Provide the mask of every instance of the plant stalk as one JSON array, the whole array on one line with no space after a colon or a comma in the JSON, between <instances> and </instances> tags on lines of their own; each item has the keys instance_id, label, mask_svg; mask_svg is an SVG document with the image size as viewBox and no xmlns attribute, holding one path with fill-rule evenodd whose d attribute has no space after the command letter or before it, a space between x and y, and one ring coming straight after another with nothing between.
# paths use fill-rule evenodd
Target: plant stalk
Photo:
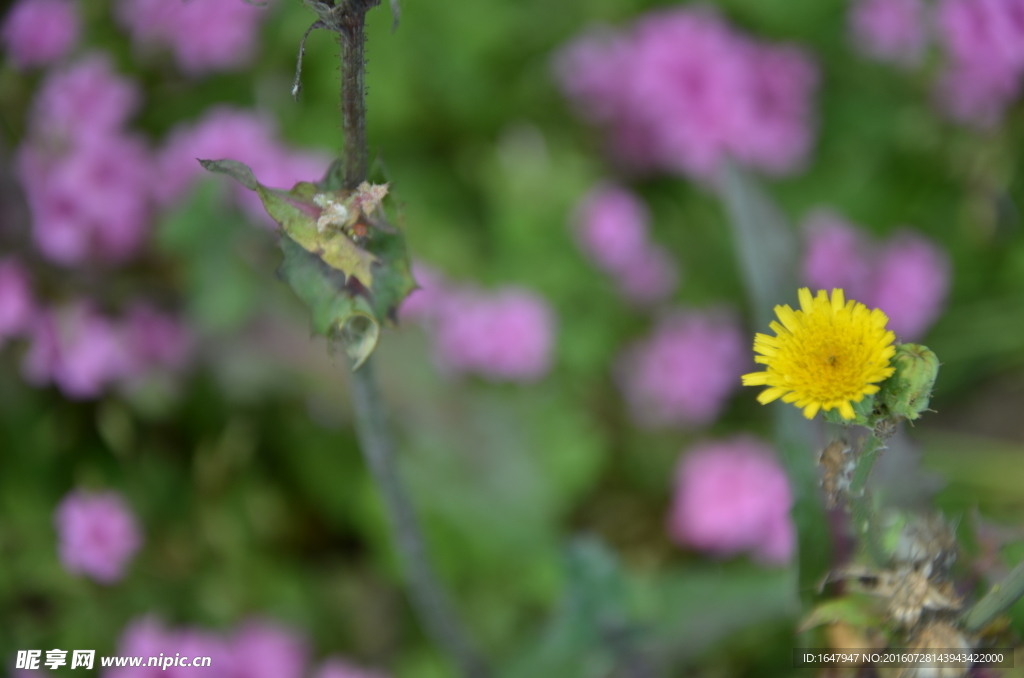
<instances>
[{"instance_id":1,"label":"plant stalk","mask_svg":"<svg viewBox=\"0 0 1024 678\"><path fill-rule=\"evenodd\" d=\"M488 678L490 672L470 643L429 561L422 530L411 502L398 474L394 441L391 435L385 405L379 393L371 358L350 375L350 385L356 419L356 429L362 453L383 501L395 547L400 557L413 606L428 635L452 658L465 678ZM342 182L344 188L353 189L367 179L367 157L365 77L365 14L381 0L339 0L348 4L337 6L337 27L341 45L341 103L344 140L342 155Z\"/></svg>"},{"instance_id":2,"label":"plant stalk","mask_svg":"<svg viewBox=\"0 0 1024 678\"><path fill-rule=\"evenodd\" d=\"M396 549L401 556L413 605L429 636L453 658L466 678L486 678L490 673L471 646L463 629L459 623L429 561L421 528L413 507L398 474L393 440L390 434L384 404L379 394L371 358L349 376L356 419L356 428L361 450L384 503Z\"/></svg>"},{"instance_id":3,"label":"plant stalk","mask_svg":"<svg viewBox=\"0 0 1024 678\"><path fill-rule=\"evenodd\" d=\"M851 481L848 501L856 534L861 541L875 566L883 566L888 561L880 542L872 497L866 489L866 484L875 463L883 450L887 449L883 441L872 433L868 437L860 454Z\"/></svg>"},{"instance_id":4,"label":"plant stalk","mask_svg":"<svg viewBox=\"0 0 1024 678\"><path fill-rule=\"evenodd\" d=\"M354 189L367 178L368 147L366 133L365 58L365 13L372 7L379 4L379 0L341 0L350 2L350 9L342 14L338 23L338 30L341 46L341 95L342 127L344 136L342 154L343 188Z\"/></svg>"},{"instance_id":5,"label":"plant stalk","mask_svg":"<svg viewBox=\"0 0 1024 678\"><path fill-rule=\"evenodd\" d=\"M1011 606L1024 595L1024 561L1021 561L1002 582L995 584L989 592L969 610L963 615L964 625L967 631L978 632Z\"/></svg>"}]
</instances>

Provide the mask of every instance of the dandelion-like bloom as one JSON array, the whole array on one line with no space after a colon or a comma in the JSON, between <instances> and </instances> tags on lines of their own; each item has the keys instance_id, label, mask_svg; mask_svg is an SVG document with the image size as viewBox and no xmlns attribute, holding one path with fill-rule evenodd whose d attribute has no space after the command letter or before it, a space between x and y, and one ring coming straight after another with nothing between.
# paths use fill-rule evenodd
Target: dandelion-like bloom
<instances>
[{"instance_id":1,"label":"dandelion-like bloom","mask_svg":"<svg viewBox=\"0 0 1024 678\"><path fill-rule=\"evenodd\" d=\"M743 385L769 387L758 396L759 403L766 404L780 398L801 408L808 419L813 418L821 408L828 412L837 407L843 419L853 419L855 415L852 404L879 391L879 383L895 371L888 363L895 353L894 332L885 329L889 318L880 309L870 310L861 303L845 300L843 289L833 289L831 300L823 289L814 298L807 287L799 291L800 310L795 311L787 305L776 306L774 310L782 322L771 321L770 326L777 336L757 334L754 342L755 362L768 366L765 371L742 375Z\"/></svg>"}]
</instances>

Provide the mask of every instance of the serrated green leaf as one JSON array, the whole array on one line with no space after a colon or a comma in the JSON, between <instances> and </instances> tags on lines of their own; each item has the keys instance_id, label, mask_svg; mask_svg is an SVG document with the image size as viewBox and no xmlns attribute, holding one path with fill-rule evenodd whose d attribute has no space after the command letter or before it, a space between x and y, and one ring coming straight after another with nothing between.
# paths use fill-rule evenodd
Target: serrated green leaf
<instances>
[{"instance_id":1,"label":"serrated green leaf","mask_svg":"<svg viewBox=\"0 0 1024 678\"><path fill-rule=\"evenodd\" d=\"M209 160L200 159L199 162L205 169L212 172L226 175L235 179L244 186L250 190L256 190L258 185L257 181L254 174L248 166L242 163L231 159Z\"/></svg>"},{"instance_id":2,"label":"serrated green leaf","mask_svg":"<svg viewBox=\"0 0 1024 678\"><path fill-rule=\"evenodd\" d=\"M376 228L372 237L366 243L367 249L379 261L388 262L388 266L376 266L372 289L373 306L378 319L396 322L397 309L401 303L416 286L411 270L411 266L403 233L396 229L392 232L381 228Z\"/></svg>"},{"instance_id":3,"label":"serrated green leaf","mask_svg":"<svg viewBox=\"0 0 1024 678\"><path fill-rule=\"evenodd\" d=\"M267 212L282 228L282 250L286 253L280 275L311 308L314 330L341 345L358 368L376 346L382 322L395 321L398 305L416 287L402 232L367 213L379 213L378 207L388 187L363 184L354 192L338 190L338 163L334 164L320 183L299 182L290 190L273 189L259 184L248 166L233 160L202 161L203 168L230 176L258 194ZM351 229L364 219L371 221L367 233L360 233L358 244ZM292 245L305 251L309 256L301 258Z\"/></svg>"},{"instance_id":4,"label":"serrated green leaf","mask_svg":"<svg viewBox=\"0 0 1024 678\"><path fill-rule=\"evenodd\" d=\"M353 363L353 369L357 369L373 351L379 338L380 326L365 296L351 293L347 288L344 274L328 265L287 236L283 234L280 244L284 257L279 270L280 277L286 281L311 310L313 332L327 336L333 345L339 344Z\"/></svg>"}]
</instances>

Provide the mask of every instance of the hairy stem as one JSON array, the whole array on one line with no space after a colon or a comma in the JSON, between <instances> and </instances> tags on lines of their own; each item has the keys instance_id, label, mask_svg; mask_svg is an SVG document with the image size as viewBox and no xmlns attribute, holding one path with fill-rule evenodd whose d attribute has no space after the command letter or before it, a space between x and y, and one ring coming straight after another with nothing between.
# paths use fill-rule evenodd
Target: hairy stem
<instances>
[{"instance_id":1,"label":"hairy stem","mask_svg":"<svg viewBox=\"0 0 1024 678\"><path fill-rule=\"evenodd\" d=\"M887 559L881 545L873 502L870 494L866 489L866 484L877 458L886 447L883 441L872 433L868 437L858 458L849 489L849 505L856 533L874 564L879 566L884 565Z\"/></svg>"},{"instance_id":2,"label":"hairy stem","mask_svg":"<svg viewBox=\"0 0 1024 678\"><path fill-rule=\"evenodd\" d=\"M353 3L361 5L343 14L339 22L339 36L341 44L341 102L344 143L342 153L344 188L353 189L366 179L368 151L366 133L365 56L365 12L377 2L360 2Z\"/></svg>"},{"instance_id":3,"label":"hairy stem","mask_svg":"<svg viewBox=\"0 0 1024 678\"><path fill-rule=\"evenodd\" d=\"M1024 561L1021 561L1002 582L995 584L989 592L963 615L965 629L971 632L978 632L1011 606L1024 595Z\"/></svg>"},{"instance_id":4,"label":"hairy stem","mask_svg":"<svg viewBox=\"0 0 1024 678\"><path fill-rule=\"evenodd\" d=\"M390 435L384 404L378 391L371 358L351 375L351 387L356 418L356 428L363 455L383 500L396 548L404 562L406 577L414 607L432 640L450 654L467 678L485 678L489 672L471 647L429 562L421 529L413 508L397 472L394 443Z\"/></svg>"},{"instance_id":5,"label":"hairy stem","mask_svg":"<svg viewBox=\"0 0 1024 678\"><path fill-rule=\"evenodd\" d=\"M466 678L486 678L490 673L470 644L430 563L420 525L410 500L397 472L394 441L390 434L385 405L379 393L373 370L373 360L369 360L350 376L357 432L362 452L383 501L396 547L403 565L412 603L428 635L449 654ZM348 3L337 7L336 24L341 43L341 89L344 142L342 154L342 183L345 188L354 189L367 178L367 158L365 84L365 13L381 0L340 0Z\"/></svg>"}]
</instances>

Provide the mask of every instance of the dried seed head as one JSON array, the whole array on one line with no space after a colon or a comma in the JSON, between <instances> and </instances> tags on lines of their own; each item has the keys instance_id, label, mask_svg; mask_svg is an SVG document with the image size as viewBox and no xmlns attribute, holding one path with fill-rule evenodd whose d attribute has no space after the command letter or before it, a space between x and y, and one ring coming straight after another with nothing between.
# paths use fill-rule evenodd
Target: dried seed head
<instances>
[{"instance_id":1,"label":"dried seed head","mask_svg":"<svg viewBox=\"0 0 1024 678\"><path fill-rule=\"evenodd\" d=\"M832 442L824 448L819 458L819 464L822 469L822 477L821 484L825 494L827 508L832 509L838 505L840 496L848 491L856 465L856 461L852 453L852 449L846 441L840 439Z\"/></svg>"},{"instance_id":2,"label":"dried seed head","mask_svg":"<svg viewBox=\"0 0 1024 678\"><path fill-rule=\"evenodd\" d=\"M937 651L945 653L969 653L972 647L966 636L958 629L945 622L939 621L933 621L920 629L914 636L908 649L920 651L926 654ZM905 668L898 674L898 678L963 678L970 667L969 663L926 666Z\"/></svg>"},{"instance_id":3,"label":"dried seed head","mask_svg":"<svg viewBox=\"0 0 1024 678\"><path fill-rule=\"evenodd\" d=\"M955 594L949 582L931 581L932 569L930 563L902 564L897 569L876 571L863 566L851 565L832 574L831 579L849 581L850 589L885 599L889 615L896 624L905 628L911 628L919 622L923 611L927 610L936 612L958 610L961 606L961 601Z\"/></svg>"},{"instance_id":4,"label":"dried seed head","mask_svg":"<svg viewBox=\"0 0 1024 678\"><path fill-rule=\"evenodd\" d=\"M934 575L944 575L949 571L956 559L958 551L958 545L952 528L938 512L926 515L913 515L908 518L897 539L893 556L897 562L910 563L926 563L930 565Z\"/></svg>"},{"instance_id":5,"label":"dried seed head","mask_svg":"<svg viewBox=\"0 0 1024 678\"><path fill-rule=\"evenodd\" d=\"M333 227L342 228L348 225L350 218L350 212L344 203L336 201L330 196L326 194L318 194L314 196L313 200L316 205L322 208L322 212L317 221L317 229L319 233L325 232L328 228Z\"/></svg>"}]
</instances>

